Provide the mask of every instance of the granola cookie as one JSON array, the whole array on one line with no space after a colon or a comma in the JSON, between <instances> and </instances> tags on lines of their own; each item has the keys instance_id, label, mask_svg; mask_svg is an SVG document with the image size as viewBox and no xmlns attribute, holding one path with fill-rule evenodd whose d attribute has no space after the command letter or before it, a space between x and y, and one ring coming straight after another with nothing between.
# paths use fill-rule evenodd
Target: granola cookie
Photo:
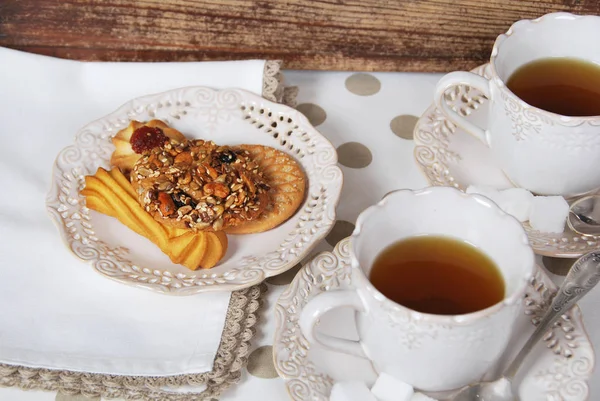
<instances>
[{"instance_id":1,"label":"granola cookie","mask_svg":"<svg viewBox=\"0 0 600 401\"><path fill-rule=\"evenodd\" d=\"M256 145L242 145L238 147L248 152L261 171L270 187L269 193L272 201L258 218L227 229L227 234L246 234L267 231L281 224L294 215L304 200L307 184L306 177L300 165L292 156L271 147Z\"/></svg>"},{"instance_id":2,"label":"granola cookie","mask_svg":"<svg viewBox=\"0 0 600 401\"><path fill-rule=\"evenodd\" d=\"M159 133L168 138L177 142L181 142L186 140L185 136L178 131L170 127L160 120L155 119L144 123L133 120L127 127L119 131L111 140L115 146L115 150L112 155L110 162L111 166L117 167L123 174L128 175L135 163L141 156L141 150L148 146L144 139L151 138L158 141L160 136L152 135L155 133Z\"/></svg>"},{"instance_id":3,"label":"granola cookie","mask_svg":"<svg viewBox=\"0 0 600 401\"><path fill-rule=\"evenodd\" d=\"M161 144L143 152L141 158L135 163L130 178L141 205L157 220L166 225L182 228L207 231L218 231L233 227L257 219L270 204L270 187L258 165L253 161L248 151L239 147L219 146L211 141L197 140L176 141L167 140Z\"/></svg>"}]
</instances>

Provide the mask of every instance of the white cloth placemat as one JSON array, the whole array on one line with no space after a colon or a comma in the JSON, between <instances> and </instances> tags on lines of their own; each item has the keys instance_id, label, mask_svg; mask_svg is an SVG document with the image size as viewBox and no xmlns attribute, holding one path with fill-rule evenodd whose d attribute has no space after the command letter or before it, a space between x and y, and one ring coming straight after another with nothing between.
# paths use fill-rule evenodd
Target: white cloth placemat
<instances>
[{"instance_id":1,"label":"white cloth placemat","mask_svg":"<svg viewBox=\"0 0 600 401\"><path fill-rule=\"evenodd\" d=\"M216 88L237 87L261 94L265 61L260 60L225 62L173 63L85 63L51 58L0 48L0 186L4 196L0 196L0 363L66 370L125 375L146 375L159 376L210 371L219 344L231 293L210 293L189 297L171 297L125 286L100 276L70 253L62 243L45 210L45 196L50 184L52 162L60 149L72 143L75 133L81 126L110 112L134 97L190 85L204 85Z\"/></svg>"}]
</instances>

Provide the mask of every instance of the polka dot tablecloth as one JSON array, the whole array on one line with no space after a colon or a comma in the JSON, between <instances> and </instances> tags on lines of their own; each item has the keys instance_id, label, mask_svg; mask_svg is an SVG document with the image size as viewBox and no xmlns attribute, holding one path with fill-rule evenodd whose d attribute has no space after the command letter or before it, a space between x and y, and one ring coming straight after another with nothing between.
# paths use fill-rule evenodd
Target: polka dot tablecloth
<instances>
[{"instance_id":1,"label":"polka dot tablecloth","mask_svg":"<svg viewBox=\"0 0 600 401\"><path fill-rule=\"evenodd\" d=\"M440 74L393 73L297 72L286 71L286 85L299 86L298 108L333 144L337 149L345 183L338 209L338 220L333 229L308 258L287 272L267 280L268 289L261 322L257 329L247 367L239 384L231 386L221 397L221 401L284 401L289 399L283 381L274 369L272 352L275 302L305 262L319 252L332 249L337 242L351 233L354 228L354 222L361 211L378 200L393 188L421 188L428 184L413 160L412 130L418 118L430 104L435 83L440 78ZM28 392L9 388L0 390L0 401L84 401L90 398L41 392ZM600 288L581 303L589 335L596 347L600 349ZM572 261L547 258L540 259L557 282L566 274ZM600 375L597 369L591 384L590 400L600 400Z\"/></svg>"}]
</instances>

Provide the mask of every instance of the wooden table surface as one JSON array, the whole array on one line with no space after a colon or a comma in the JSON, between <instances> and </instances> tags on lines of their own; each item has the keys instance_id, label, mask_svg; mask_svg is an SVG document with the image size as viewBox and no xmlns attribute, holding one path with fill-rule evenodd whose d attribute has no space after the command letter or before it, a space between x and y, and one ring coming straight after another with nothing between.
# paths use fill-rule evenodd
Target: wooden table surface
<instances>
[{"instance_id":1,"label":"wooden table surface","mask_svg":"<svg viewBox=\"0 0 600 401\"><path fill-rule=\"evenodd\" d=\"M103 0L99 1L79 0L0 0L0 46L64 58L85 60L126 61L191 61L257 58L282 59L286 69L303 69L401 71L446 71L471 68L487 60L495 37L506 30L514 21L525 18L534 18L552 11L569 11L581 14L600 14L600 2L593 0L549 0L531 1L509 0L304 0L253 1L249 0Z\"/></svg>"}]
</instances>

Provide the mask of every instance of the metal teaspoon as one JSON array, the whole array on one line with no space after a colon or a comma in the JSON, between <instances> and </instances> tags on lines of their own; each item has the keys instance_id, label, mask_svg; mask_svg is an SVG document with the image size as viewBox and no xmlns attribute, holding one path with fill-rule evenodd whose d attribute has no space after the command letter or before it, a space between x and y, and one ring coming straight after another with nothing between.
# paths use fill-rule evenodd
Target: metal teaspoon
<instances>
[{"instance_id":1,"label":"metal teaspoon","mask_svg":"<svg viewBox=\"0 0 600 401\"><path fill-rule=\"evenodd\" d=\"M600 195L590 195L577 200L571 205L567 222L570 229L582 235L600 235Z\"/></svg>"}]
</instances>

